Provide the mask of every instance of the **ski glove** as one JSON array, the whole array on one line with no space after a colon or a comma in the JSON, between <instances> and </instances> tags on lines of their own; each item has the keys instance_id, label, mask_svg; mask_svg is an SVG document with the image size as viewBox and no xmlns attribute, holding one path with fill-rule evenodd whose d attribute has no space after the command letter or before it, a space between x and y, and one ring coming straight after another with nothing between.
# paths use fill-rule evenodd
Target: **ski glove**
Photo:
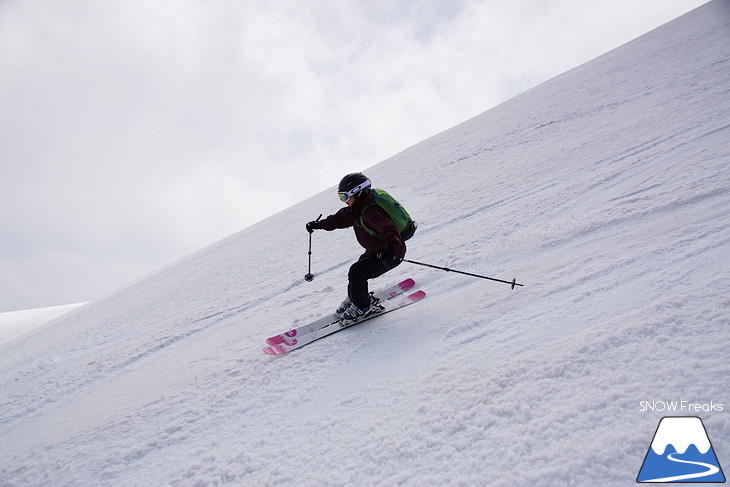
<instances>
[{"instance_id":1,"label":"ski glove","mask_svg":"<svg viewBox=\"0 0 730 487\"><path fill-rule=\"evenodd\" d=\"M376 257L387 263L394 263L399 262L403 259L395 255L395 252L389 247L377 253Z\"/></svg>"},{"instance_id":2,"label":"ski glove","mask_svg":"<svg viewBox=\"0 0 730 487\"><path fill-rule=\"evenodd\" d=\"M321 229L320 222L317 220L313 221L311 221L306 224L306 228L309 233L311 234L316 229Z\"/></svg>"}]
</instances>

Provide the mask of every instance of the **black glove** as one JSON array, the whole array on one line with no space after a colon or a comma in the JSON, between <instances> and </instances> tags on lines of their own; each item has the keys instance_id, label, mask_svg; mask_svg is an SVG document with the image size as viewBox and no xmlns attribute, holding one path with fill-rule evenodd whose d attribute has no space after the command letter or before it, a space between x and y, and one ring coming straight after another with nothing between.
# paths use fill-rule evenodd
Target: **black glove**
<instances>
[{"instance_id":1,"label":"black glove","mask_svg":"<svg viewBox=\"0 0 730 487\"><path fill-rule=\"evenodd\" d=\"M311 234L316 229L321 229L320 222L317 220L313 221L311 221L306 224L306 228L309 233Z\"/></svg>"},{"instance_id":2,"label":"black glove","mask_svg":"<svg viewBox=\"0 0 730 487\"><path fill-rule=\"evenodd\" d=\"M387 263L401 262L402 258L395 255L395 252L389 247L384 250L379 251L376 256L381 260Z\"/></svg>"}]
</instances>

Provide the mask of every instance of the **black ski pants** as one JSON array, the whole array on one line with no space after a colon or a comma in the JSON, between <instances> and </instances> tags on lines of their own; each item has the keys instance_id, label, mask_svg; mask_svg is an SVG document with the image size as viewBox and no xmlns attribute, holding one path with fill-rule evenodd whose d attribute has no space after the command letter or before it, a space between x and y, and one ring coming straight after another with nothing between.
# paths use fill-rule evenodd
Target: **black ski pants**
<instances>
[{"instance_id":1,"label":"black ski pants","mask_svg":"<svg viewBox=\"0 0 730 487\"><path fill-rule=\"evenodd\" d=\"M348 295L351 301L357 306L362 309L369 305L370 299L368 289L368 279L376 278L396 267L401 263L401 259L389 261L379 258L375 255L366 252L360 256L359 260L350 267L348 275Z\"/></svg>"}]
</instances>

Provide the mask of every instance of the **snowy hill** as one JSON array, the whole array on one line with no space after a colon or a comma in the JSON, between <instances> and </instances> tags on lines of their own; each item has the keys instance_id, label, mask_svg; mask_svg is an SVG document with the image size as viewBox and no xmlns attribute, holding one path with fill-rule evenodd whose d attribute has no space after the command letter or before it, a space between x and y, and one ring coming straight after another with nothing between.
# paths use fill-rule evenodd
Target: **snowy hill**
<instances>
[{"instance_id":1,"label":"snowy hill","mask_svg":"<svg viewBox=\"0 0 730 487\"><path fill-rule=\"evenodd\" d=\"M76 303L35 309L6 312L0 313L0 344L17 338L25 334L30 332L52 320L86 303Z\"/></svg>"},{"instance_id":2,"label":"snowy hill","mask_svg":"<svg viewBox=\"0 0 730 487\"><path fill-rule=\"evenodd\" d=\"M656 30L366 170L373 183L397 196L421 225L409 246L408 258L525 283L522 289L406 264L375 282L382 286L400 277L413 276L429 297L413 306L349 329L281 358L262 354L265 337L329 312L342 300L348 266L361 253L350 231L316 232L313 238L313 283L305 282L307 239L304 222L341 207L333 191L322 193L167 267L102 300L77 309L29 335L0 346L0 486L244 485L249 486L489 486L632 485L663 412L641 412L640 400L725 404L725 411L684 412L702 417L721 465L730 465L730 365L727 359L730 324L730 7L727 1L715 0Z\"/></svg>"}]
</instances>

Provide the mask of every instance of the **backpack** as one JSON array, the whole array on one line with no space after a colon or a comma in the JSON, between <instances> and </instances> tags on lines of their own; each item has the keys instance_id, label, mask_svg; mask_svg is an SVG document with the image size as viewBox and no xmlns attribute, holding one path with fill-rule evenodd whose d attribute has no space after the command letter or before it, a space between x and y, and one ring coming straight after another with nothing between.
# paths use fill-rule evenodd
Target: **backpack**
<instances>
[{"instance_id":1,"label":"backpack","mask_svg":"<svg viewBox=\"0 0 730 487\"><path fill-rule=\"evenodd\" d=\"M380 207L388 216L393 222L401 233L401 237L403 241L410 239L414 234L418 225L410 216L403 206L387 192L381 189L372 189L373 197L373 203ZM365 226L361 213L360 218L360 226L368 233L373 236L382 237L376 232L371 230Z\"/></svg>"}]
</instances>

